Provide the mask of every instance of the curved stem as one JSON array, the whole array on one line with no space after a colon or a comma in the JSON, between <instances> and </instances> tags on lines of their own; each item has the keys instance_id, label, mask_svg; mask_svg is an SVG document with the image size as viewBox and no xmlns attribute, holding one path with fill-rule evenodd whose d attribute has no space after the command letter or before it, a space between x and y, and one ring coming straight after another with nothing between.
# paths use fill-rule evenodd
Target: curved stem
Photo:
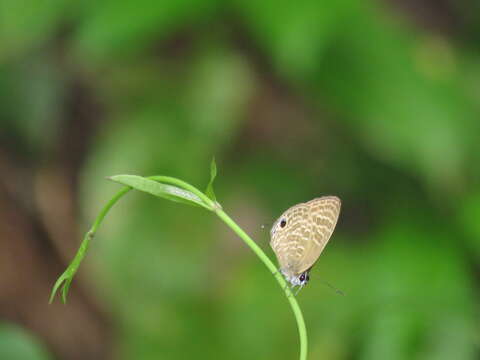
<instances>
[{"instance_id":1,"label":"curved stem","mask_svg":"<svg viewBox=\"0 0 480 360\"><path fill-rule=\"evenodd\" d=\"M131 187L125 187L116 193L102 209L98 216L96 218L89 232L93 234L96 232L99 226L112 206L124 195L132 189Z\"/></svg>"},{"instance_id":2,"label":"curved stem","mask_svg":"<svg viewBox=\"0 0 480 360\"><path fill-rule=\"evenodd\" d=\"M218 217L226 223L252 250L254 252L273 274L280 285L285 292L295 317L299 333L300 341L300 360L306 360L307 356L307 335L305 322L300 308L296 299L293 295L285 280L271 260L255 242L251 239L249 235L244 232L220 207L202 192L193 186L183 181L176 178L165 176L151 176L150 179L161 182L164 182L179 186L195 194L210 207L214 210Z\"/></svg>"},{"instance_id":3,"label":"curved stem","mask_svg":"<svg viewBox=\"0 0 480 360\"><path fill-rule=\"evenodd\" d=\"M307 356L307 334L304 319L298 303L289 288L285 280L270 259L256 243L222 210L218 209L216 213L254 252L273 274L280 285L284 290L286 292L287 298L293 311L297 324L300 340L300 360L306 360Z\"/></svg>"},{"instance_id":4,"label":"curved stem","mask_svg":"<svg viewBox=\"0 0 480 360\"><path fill-rule=\"evenodd\" d=\"M66 298L72 281L88 249L90 241L92 240L98 228L108 212L117 201L131 189L130 187L125 187L114 195L102 209L98 216L96 218L92 226L86 234L78 250L73 259L66 269L57 280L54 285L50 296L49 303L52 303L55 296L61 285L62 287L61 293L63 302L66 303Z\"/></svg>"},{"instance_id":5,"label":"curved stem","mask_svg":"<svg viewBox=\"0 0 480 360\"><path fill-rule=\"evenodd\" d=\"M269 258L255 242L221 209L221 206L195 187L179 179L166 176L150 176L149 179L178 186L198 196L203 202L202 206L212 211L234 231L252 250L266 266L274 276L285 292L296 319L300 340L300 360L306 360L307 356L307 337L306 328L303 316L299 306L295 298L287 285L285 280L276 267ZM56 282L52 290L50 301L51 303L60 286L63 284L62 291L62 299L66 303L66 296L72 280L87 250L90 241L93 237L108 212L117 201L133 188L128 186L117 192L103 208L95 220L92 226L85 236L80 248L69 266Z\"/></svg>"}]
</instances>

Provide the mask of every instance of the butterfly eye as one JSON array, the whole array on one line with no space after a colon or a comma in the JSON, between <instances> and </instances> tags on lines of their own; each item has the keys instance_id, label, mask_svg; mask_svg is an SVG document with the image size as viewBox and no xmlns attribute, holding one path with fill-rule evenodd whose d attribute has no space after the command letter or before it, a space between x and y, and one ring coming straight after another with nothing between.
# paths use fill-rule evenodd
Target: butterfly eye
<instances>
[{"instance_id":1,"label":"butterfly eye","mask_svg":"<svg viewBox=\"0 0 480 360\"><path fill-rule=\"evenodd\" d=\"M305 281L305 273L302 273L299 278L300 281L303 282Z\"/></svg>"},{"instance_id":2,"label":"butterfly eye","mask_svg":"<svg viewBox=\"0 0 480 360\"><path fill-rule=\"evenodd\" d=\"M287 222L286 221L285 219L282 219L280 223L280 227L283 228L285 227Z\"/></svg>"}]
</instances>

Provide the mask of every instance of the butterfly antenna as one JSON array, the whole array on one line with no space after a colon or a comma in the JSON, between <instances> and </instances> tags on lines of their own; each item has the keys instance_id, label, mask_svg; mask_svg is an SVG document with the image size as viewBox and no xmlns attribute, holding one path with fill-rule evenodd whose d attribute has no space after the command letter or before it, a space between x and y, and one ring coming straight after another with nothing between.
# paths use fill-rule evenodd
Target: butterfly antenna
<instances>
[{"instance_id":1,"label":"butterfly antenna","mask_svg":"<svg viewBox=\"0 0 480 360\"><path fill-rule=\"evenodd\" d=\"M344 292L340 290L328 282L324 281L321 281L321 283L325 285L335 292L336 293L342 296L345 296Z\"/></svg>"}]
</instances>

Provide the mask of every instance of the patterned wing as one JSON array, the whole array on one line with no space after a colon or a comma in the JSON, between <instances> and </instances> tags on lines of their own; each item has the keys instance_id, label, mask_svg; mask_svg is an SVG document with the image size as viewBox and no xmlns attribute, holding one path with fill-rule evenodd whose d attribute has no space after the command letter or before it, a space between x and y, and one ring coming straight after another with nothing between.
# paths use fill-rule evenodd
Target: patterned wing
<instances>
[{"instance_id":1,"label":"patterned wing","mask_svg":"<svg viewBox=\"0 0 480 360\"><path fill-rule=\"evenodd\" d=\"M311 232L309 221L310 217L310 208L306 203L301 203L290 208L281 215L274 224L271 230L271 239L270 244L276 255L281 269L287 269L294 271L299 265L300 260L305 257L305 239L310 238Z\"/></svg>"},{"instance_id":2,"label":"patterned wing","mask_svg":"<svg viewBox=\"0 0 480 360\"><path fill-rule=\"evenodd\" d=\"M310 238L305 242L304 246L305 250L296 273L300 273L305 271L312 267L318 259L329 240L335 228L339 216L341 205L340 199L334 196L326 196L324 197L314 199L306 203L309 208L309 221L311 232Z\"/></svg>"}]
</instances>

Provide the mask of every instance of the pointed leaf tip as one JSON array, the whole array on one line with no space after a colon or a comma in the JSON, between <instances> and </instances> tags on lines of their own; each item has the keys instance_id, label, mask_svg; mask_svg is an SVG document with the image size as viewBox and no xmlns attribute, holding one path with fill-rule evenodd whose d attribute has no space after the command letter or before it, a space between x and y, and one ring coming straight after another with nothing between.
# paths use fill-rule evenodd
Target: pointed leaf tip
<instances>
[{"instance_id":1,"label":"pointed leaf tip","mask_svg":"<svg viewBox=\"0 0 480 360\"><path fill-rule=\"evenodd\" d=\"M72 279L70 276L65 282L62 289L62 301L65 305L67 301L67 297L72 280Z\"/></svg>"},{"instance_id":2,"label":"pointed leaf tip","mask_svg":"<svg viewBox=\"0 0 480 360\"><path fill-rule=\"evenodd\" d=\"M210 172L210 180L208 184L205 192L208 197L212 200L216 202L216 198L213 186L214 181L217 175L217 168L214 156L211 161Z\"/></svg>"},{"instance_id":3,"label":"pointed leaf tip","mask_svg":"<svg viewBox=\"0 0 480 360\"><path fill-rule=\"evenodd\" d=\"M51 304L53 301L57 292L62 285L66 279L65 271L56 281L52 289L49 300L49 304Z\"/></svg>"}]
</instances>

